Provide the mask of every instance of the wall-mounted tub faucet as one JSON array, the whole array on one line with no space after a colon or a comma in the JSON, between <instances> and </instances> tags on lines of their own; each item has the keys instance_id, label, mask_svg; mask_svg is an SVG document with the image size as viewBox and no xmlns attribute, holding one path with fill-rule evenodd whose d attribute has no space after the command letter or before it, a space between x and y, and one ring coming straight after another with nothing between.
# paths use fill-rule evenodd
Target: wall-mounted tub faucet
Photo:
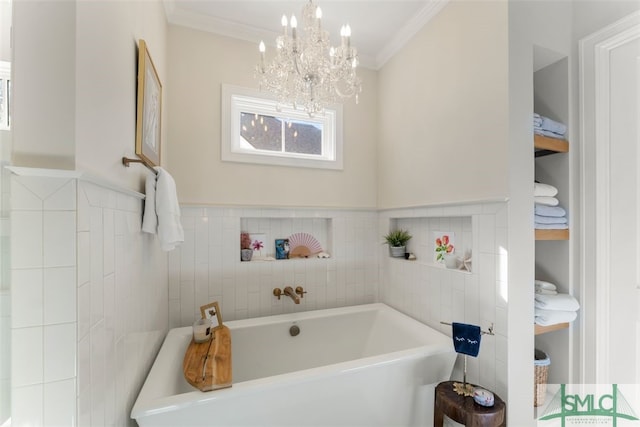
<instances>
[{"instance_id":1,"label":"wall-mounted tub faucet","mask_svg":"<svg viewBox=\"0 0 640 427\"><path fill-rule=\"evenodd\" d=\"M299 304L300 302L300 297L296 294L294 290L291 286L288 286L283 289L283 294L290 297L295 303L295 304Z\"/></svg>"},{"instance_id":2,"label":"wall-mounted tub faucet","mask_svg":"<svg viewBox=\"0 0 640 427\"><path fill-rule=\"evenodd\" d=\"M298 286L294 289L290 286L286 286L283 290L279 288L273 288L273 295L280 299L282 295L289 296L293 300L295 304L300 304L300 299L307 292L303 290L302 286Z\"/></svg>"}]
</instances>

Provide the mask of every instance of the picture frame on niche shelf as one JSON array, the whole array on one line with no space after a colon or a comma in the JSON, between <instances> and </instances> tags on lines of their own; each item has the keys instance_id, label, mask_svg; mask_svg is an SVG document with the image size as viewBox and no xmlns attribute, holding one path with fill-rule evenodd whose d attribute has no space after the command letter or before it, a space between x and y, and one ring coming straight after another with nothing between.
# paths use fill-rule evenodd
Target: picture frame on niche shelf
<instances>
[{"instance_id":1,"label":"picture frame on niche shelf","mask_svg":"<svg viewBox=\"0 0 640 427\"><path fill-rule=\"evenodd\" d=\"M251 249L253 249L253 254L252 259L255 260L264 259L266 256L266 234L260 233L250 233L251 245Z\"/></svg>"},{"instance_id":2,"label":"picture frame on niche shelf","mask_svg":"<svg viewBox=\"0 0 640 427\"><path fill-rule=\"evenodd\" d=\"M434 252L434 256L433 261L437 264L445 264L446 255L455 253L455 233L451 231L433 231Z\"/></svg>"},{"instance_id":3,"label":"picture frame on niche shelf","mask_svg":"<svg viewBox=\"0 0 640 427\"><path fill-rule=\"evenodd\" d=\"M288 239L276 239L275 242L275 256L277 260L284 259L288 259L289 257L290 248L289 241Z\"/></svg>"}]
</instances>

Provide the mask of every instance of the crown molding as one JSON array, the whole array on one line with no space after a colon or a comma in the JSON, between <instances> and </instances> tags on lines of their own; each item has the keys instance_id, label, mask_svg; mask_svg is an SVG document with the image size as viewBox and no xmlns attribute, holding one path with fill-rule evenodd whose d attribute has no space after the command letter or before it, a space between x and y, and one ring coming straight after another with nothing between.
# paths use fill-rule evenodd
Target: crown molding
<instances>
[{"instance_id":1,"label":"crown molding","mask_svg":"<svg viewBox=\"0 0 640 427\"><path fill-rule=\"evenodd\" d=\"M172 24L242 40L258 44L261 39L267 43L273 45L274 41L279 34L269 31L257 29L247 25L187 11L176 6L175 0L163 0L167 21ZM375 57L370 55L359 53L359 60L362 67L374 70L378 70L392 57L430 20L439 13L450 0L434 0L426 3L424 8L402 27L392 39L381 50Z\"/></svg>"},{"instance_id":2,"label":"crown molding","mask_svg":"<svg viewBox=\"0 0 640 427\"><path fill-rule=\"evenodd\" d=\"M400 28L396 34L380 51L375 58L376 70L382 68L386 62L394 56L408 42L414 37L416 33L420 30L444 8L448 4L449 0L434 0L426 3L425 7L401 28Z\"/></svg>"}]
</instances>

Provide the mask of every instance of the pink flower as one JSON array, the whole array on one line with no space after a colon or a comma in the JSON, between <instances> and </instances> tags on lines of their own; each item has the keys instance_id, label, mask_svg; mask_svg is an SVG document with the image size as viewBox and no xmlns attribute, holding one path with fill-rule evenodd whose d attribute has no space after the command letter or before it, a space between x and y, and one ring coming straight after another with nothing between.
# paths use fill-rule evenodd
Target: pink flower
<instances>
[{"instance_id":1,"label":"pink flower","mask_svg":"<svg viewBox=\"0 0 640 427\"><path fill-rule=\"evenodd\" d=\"M252 245L253 250L261 250L264 246L262 242L258 240L255 240Z\"/></svg>"},{"instance_id":2,"label":"pink flower","mask_svg":"<svg viewBox=\"0 0 640 427\"><path fill-rule=\"evenodd\" d=\"M435 240L436 246L438 246L438 247L442 246L442 240L440 238L436 238L436 242Z\"/></svg>"},{"instance_id":3,"label":"pink flower","mask_svg":"<svg viewBox=\"0 0 640 427\"><path fill-rule=\"evenodd\" d=\"M449 243L449 236L447 235L443 235L442 238L442 245L447 246Z\"/></svg>"},{"instance_id":4,"label":"pink flower","mask_svg":"<svg viewBox=\"0 0 640 427\"><path fill-rule=\"evenodd\" d=\"M454 246L449 244L446 248L446 252L449 253L453 252L454 248Z\"/></svg>"}]
</instances>

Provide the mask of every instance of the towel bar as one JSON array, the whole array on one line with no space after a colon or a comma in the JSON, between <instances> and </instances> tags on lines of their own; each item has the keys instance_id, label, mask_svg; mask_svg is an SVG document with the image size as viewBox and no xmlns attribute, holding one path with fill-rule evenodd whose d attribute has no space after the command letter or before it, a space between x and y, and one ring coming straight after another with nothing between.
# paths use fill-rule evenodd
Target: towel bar
<instances>
[{"instance_id":1,"label":"towel bar","mask_svg":"<svg viewBox=\"0 0 640 427\"><path fill-rule=\"evenodd\" d=\"M131 162L132 163L141 163L153 172L157 174L157 172L152 165L148 164L148 163L141 159L131 159L126 157L122 157L122 162L125 167L129 167Z\"/></svg>"},{"instance_id":2,"label":"towel bar","mask_svg":"<svg viewBox=\"0 0 640 427\"><path fill-rule=\"evenodd\" d=\"M481 334L486 335L495 335L493 331L494 326L492 322L491 325L488 329L488 331L485 331L481 330ZM442 324L451 326L452 324L452 323L441 321L439 322Z\"/></svg>"}]
</instances>

